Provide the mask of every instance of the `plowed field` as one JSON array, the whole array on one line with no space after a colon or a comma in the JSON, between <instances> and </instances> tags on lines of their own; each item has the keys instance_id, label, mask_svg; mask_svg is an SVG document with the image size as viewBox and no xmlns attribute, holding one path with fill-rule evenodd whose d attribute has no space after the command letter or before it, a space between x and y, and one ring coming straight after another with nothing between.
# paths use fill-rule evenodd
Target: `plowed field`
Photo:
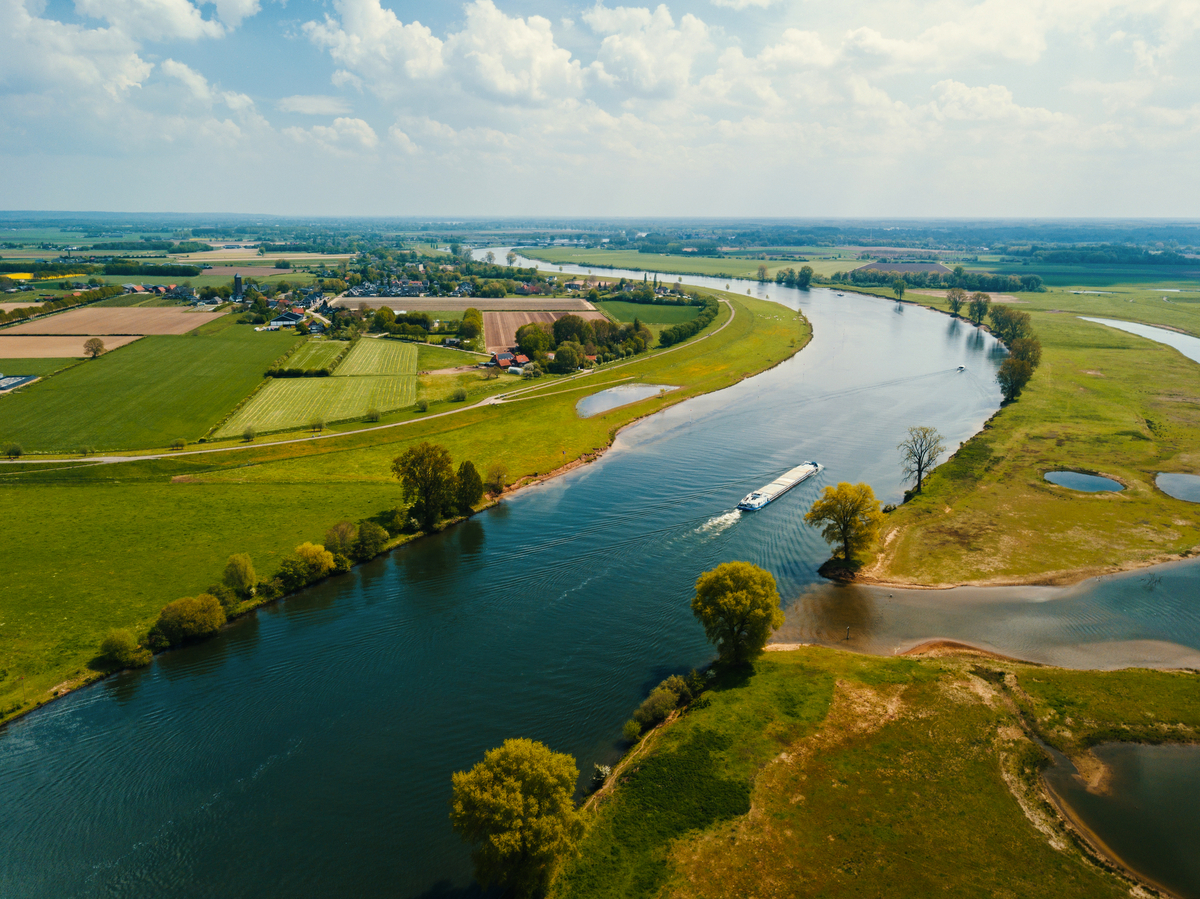
<instances>
[{"instance_id":1,"label":"plowed field","mask_svg":"<svg viewBox=\"0 0 1200 899\"><path fill-rule=\"evenodd\" d=\"M568 314L574 314L586 320L604 319L603 314L595 311L580 311L575 312L557 311L521 311L483 312L486 347L489 353L504 351L515 345L517 330L523 325L534 322L552 323Z\"/></svg>"},{"instance_id":2,"label":"plowed field","mask_svg":"<svg viewBox=\"0 0 1200 899\"><path fill-rule=\"evenodd\" d=\"M181 307L88 307L50 316L5 329L4 334L101 336L108 335L173 335L184 334L226 314L193 312Z\"/></svg>"},{"instance_id":3,"label":"plowed field","mask_svg":"<svg viewBox=\"0 0 1200 899\"><path fill-rule=\"evenodd\" d=\"M5 332L0 338L0 358L8 359L25 358L80 358L86 355L83 346L89 336L6 336L11 332ZM101 337L107 351L130 344L139 339L139 335Z\"/></svg>"}]
</instances>

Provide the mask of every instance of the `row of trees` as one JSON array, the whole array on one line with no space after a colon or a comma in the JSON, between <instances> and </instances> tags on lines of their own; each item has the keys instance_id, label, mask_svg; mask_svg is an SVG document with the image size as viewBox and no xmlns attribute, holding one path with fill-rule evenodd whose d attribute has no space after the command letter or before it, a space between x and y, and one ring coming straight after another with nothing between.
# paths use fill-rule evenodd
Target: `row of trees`
<instances>
[{"instance_id":1,"label":"row of trees","mask_svg":"<svg viewBox=\"0 0 1200 899\"><path fill-rule=\"evenodd\" d=\"M552 323L534 322L521 326L516 333L517 346L521 353L533 360L539 367L555 372L564 373L574 371L584 365L588 356L594 356L601 362L644 352L653 343L653 336L649 329L637 319L632 323L617 324L604 319L589 321L572 314L559 318ZM549 359L549 352L554 352L554 360Z\"/></svg>"},{"instance_id":2,"label":"row of trees","mask_svg":"<svg viewBox=\"0 0 1200 899\"><path fill-rule=\"evenodd\" d=\"M798 272L791 268L777 270L775 277L775 282L789 287L804 289L808 289L814 277L814 271L812 267L804 264ZM760 265L760 269L765 268Z\"/></svg>"},{"instance_id":3,"label":"row of trees","mask_svg":"<svg viewBox=\"0 0 1200 899\"><path fill-rule=\"evenodd\" d=\"M680 343L697 334L711 323L716 317L719 311L719 305L716 299L706 295L700 312L694 319L664 328L660 333L659 338L660 345L665 347Z\"/></svg>"},{"instance_id":4,"label":"row of trees","mask_svg":"<svg viewBox=\"0 0 1200 899\"><path fill-rule=\"evenodd\" d=\"M411 503L410 513L422 530L432 530L442 519L458 514L469 514L482 499L486 489L494 495L503 492L507 475L507 468L498 462L489 469L486 484L471 461L463 461L455 472L450 451L443 446L425 441L410 448L393 460L392 472L402 484L405 501Z\"/></svg>"},{"instance_id":5,"label":"row of trees","mask_svg":"<svg viewBox=\"0 0 1200 899\"><path fill-rule=\"evenodd\" d=\"M116 285L110 285L83 292L79 296L67 295L40 303L36 305L14 309L8 312L0 311L0 323L6 323L26 320L35 316L44 314L49 311L57 311L80 305L84 305L114 296L122 294L124 289Z\"/></svg>"},{"instance_id":6,"label":"row of trees","mask_svg":"<svg viewBox=\"0 0 1200 899\"><path fill-rule=\"evenodd\" d=\"M1039 291L1044 289L1042 277L1034 274L1010 275L966 271L962 266L958 266L951 272L897 272L892 270L869 268L861 268L846 272L837 272L829 279L834 283L846 283L858 286L890 286L898 279L908 287L921 288L960 288L968 291L1017 292Z\"/></svg>"}]
</instances>

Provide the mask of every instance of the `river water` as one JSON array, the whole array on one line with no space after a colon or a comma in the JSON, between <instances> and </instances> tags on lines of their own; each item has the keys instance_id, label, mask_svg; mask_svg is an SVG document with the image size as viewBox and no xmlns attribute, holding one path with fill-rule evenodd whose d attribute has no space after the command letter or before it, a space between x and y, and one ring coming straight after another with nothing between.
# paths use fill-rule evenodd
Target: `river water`
<instances>
[{"instance_id":1,"label":"river water","mask_svg":"<svg viewBox=\"0 0 1200 899\"><path fill-rule=\"evenodd\" d=\"M696 574L726 559L746 559L772 570L790 607L789 628L835 643L834 614L815 573L828 548L801 516L824 484L867 479L886 503L902 496L896 445L911 424L933 425L956 447L994 413L1000 398L993 376L1003 351L974 328L919 308L823 290L806 292L751 286L809 315L817 338L795 359L719 393L689 400L626 430L600 461L513 497L487 513L242 620L206 644L161 656L148 670L123 674L53 704L0 732L0 897L325 895L450 897L471 894L469 858L447 823L450 776L508 737L524 735L576 756L583 770L618 757L619 726L649 689L667 674L706 663L713 656L687 606ZM733 509L739 498L806 458L826 469L761 512L743 515ZM1147 640L1137 617L1101 616L1091 628L1096 641ZM912 635L884 633L892 618L880 612L875 632L852 636L882 646ZM1040 595L1010 597L1017 617L1052 606ZM1163 644L1200 647L1195 618ZM1085 590L1071 621L1096 619ZM937 623L970 638L970 616ZM905 627L921 630L920 614L909 611ZM1003 627L986 641L1005 649ZM1020 631L1036 645L1035 626Z\"/></svg>"}]
</instances>

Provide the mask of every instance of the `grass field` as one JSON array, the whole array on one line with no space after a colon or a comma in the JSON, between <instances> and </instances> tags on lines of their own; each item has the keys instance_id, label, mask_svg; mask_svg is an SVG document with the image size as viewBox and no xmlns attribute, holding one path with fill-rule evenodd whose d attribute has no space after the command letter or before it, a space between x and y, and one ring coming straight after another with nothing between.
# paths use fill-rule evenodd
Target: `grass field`
<instances>
[{"instance_id":1,"label":"grass field","mask_svg":"<svg viewBox=\"0 0 1200 899\"><path fill-rule=\"evenodd\" d=\"M810 265L817 275L831 275L838 271L847 271L859 264L851 258L813 259L805 262L792 259L784 261L729 257L722 258L648 254L624 250L575 249L565 248L538 248L519 251L522 255L553 264L569 264L586 267L597 266L596 274L603 274L603 267L672 274L695 274L735 278L756 278L759 264L766 264L769 278L773 279L776 271L790 267L797 270L804 265Z\"/></svg>"},{"instance_id":2,"label":"grass field","mask_svg":"<svg viewBox=\"0 0 1200 899\"><path fill-rule=\"evenodd\" d=\"M1171 348L1077 318L1081 314L1163 324L1196 333L1200 328L1200 306L1162 301L1162 293L1116 287L1105 297L1059 291L1022 295L1044 349L1042 364L1018 401L999 411L990 424L931 475L922 494L887 517L884 533L885 548L866 572L888 580L932 584L1073 580L1127 562L1144 562L1200 546L1200 528L1195 505L1173 499L1158 491L1153 482L1158 471L1200 471L1200 368ZM1128 485L1121 493L1084 494L1051 485L1042 476L1061 467L1101 473ZM918 299L937 308L945 305L929 296Z\"/></svg>"},{"instance_id":3,"label":"grass field","mask_svg":"<svg viewBox=\"0 0 1200 899\"><path fill-rule=\"evenodd\" d=\"M1074 286L1106 286L1116 284L1160 284L1166 286L1190 286L1195 288L1200 280L1200 260L1197 265L1184 267L1137 265L1090 265L1086 264L1034 263L1027 265L982 259L979 263L964 266L972 270L984 270L999 274L1035 274L1041 276L1046 284L1051 287Z\"/></svg>"},{"instance_id":4,"label":"grass field","mask_svg":"<svg viewBox=\"0 0 1200 899\"><path fill-rule=\"evenodd\" d=\"M354 347L338 368L337 375L341 377L376 375L414 375L417 370L418 351L414 345L396 340L376 339L362 339L357 342Z\"/></svg>"},{"instance_id":5,"label":"grass field","mask_svg":"<svg viewBox=\"0 0 1200 899\"><path fill-rule=\"evenodd\" d=\"M551 471L569 460L608 446L616 429L633 419L698 394L720 389L785 359L804 345L810 332L795 313L776 304L734 296L738 316L721 333L587 377L585 390L602 389L607 382L632 375L649 382L683 385L679 391L584 420L574 413L579 390L505 405L472 408L452 417L426 419L410 408L384 421L415 422L404 427L277 446L251 446L246 450L60 471L30 472L0 465L0 517L6 522L5 577L0 580L0 633L0 718L11 715L22 694L18 677L24 675L30 703L46 700L52 687L89 676L88 666L107 628L147 628L165 602L197 592L218 580L228 555L247 551L262 574L273 574L282 558L303 540L321 540L328 526L346 517L355 520L399 506L401 491L390 470L391 459L424 439L446 445L456 462L470 458L483 472L494 462L506 463L513 479ZM515 378L478 382L488 390L514 390ZM226 328L257 341L282 338L243 327ZM497 442L495 434L519 431L525 439ZM546 377L546 391L563 390L562 380ZM708 334L729 319L725 306ZM260 362L251 367L257 380L266 366ZM355 382L364 378L304 379ZM182 342L198 337L146 339Z\"/></svg>"},{"instance_id":6,"label":"grass field","mask_svg":"<svg viewBox=\"0 0 1200 899\"><path fill-rule=\"evenodd\" d=\"M283 362L283 367L297 369L321 369L332 363L348 344L342 341L322 340L310 340Z\"/></svg>"},{"instance_id":7,"label":"grass field","mask_svg":"<svg viewBox=\"0 0 1200 899\"><path fill-rule=\"evenodd\" d=\"M78 364L79 360L72 358L17 358L13 359L0 359L0 373L6 376L33 376L46 377L72 365Z\"/></svg>"},{"instance_id":8,"label":"grass field","mask_svg":"<svg viewBox=\"0 0 1200 899\"><path fill-rule=\"evenodd\" d=\"M758 896L874 897L995 896L1116 897L1129 895L1129 885L1086 861L1039 790L1037 773L1045 757L1024 732L991 671L1011 672L1022 687L1037 686L1033 678L1065 676L1080 688L1072 715L1107 715L1107 693L1129 693L1141 701L1133 714L1145 723L1194 721L1200 713L1195 675L1150 675L1150 679L1175 677L1177 688L1166 694L1150 689L1144 672L1063 672L964 656L922 659L874 658L820 648L765 654L748 674L722 676L678 721L651 733L641 754L622 771L614 791L595 803L580 854L565 865L550 892L553 898L673 896L703 897Z\"/></svg>"},{"instance_id":9,"label":"grass field","mask_svg":"<svg viewBox=\"0 0 1200 899\"><path fill-rule=\"evenodd\" d=\"M429 371L475 364L485 361L489 358L486 354L478 354L456 349L417 344L417 371Z\"/></svg>"},{"instance_id":10,"label":"grass field","mask_svg":"<svg viewBox=\"0 0 1200 899\"><path fill-rule=\"evenodd\" d=\"M694 319L699 313L701 307L695 306L658 305L629 303L618 301L604 301L596 304L598 308L608 313L621 322L632 323L636 318L649 324L673 325Z\"/></svg>"},{"instance_id":11,"label":"grass field","mask_svg":"<svg viewBox=\"0 0 1200 899\"><path fill-rule=\"evenodd\" d=\"M294 378L272 380L244 407L237 412L215 435L218 439L241 436L247 427L253 427L259 434L304 427L316 420L327 422L363 417L369 410L390 411L414 403L416 398L415 377L365 375L356 377Z\"/></svg>"},{"instance_id":12,"label":"grass field","mask_svg":"<svg viewBox=\"0 0 1200 899\"><path fill-rule=\"evenodd\" d=\"M297 339L295 335L256 333L249 327L223 327L220 320L205 326L218 329L212 335L149 336L0 399L0 441L20 442L27 452L72 453L85 444L99 451L166 447L175 439L196 440L208 431L262 380L264 370Z\"/></svg>"}]
</instances>

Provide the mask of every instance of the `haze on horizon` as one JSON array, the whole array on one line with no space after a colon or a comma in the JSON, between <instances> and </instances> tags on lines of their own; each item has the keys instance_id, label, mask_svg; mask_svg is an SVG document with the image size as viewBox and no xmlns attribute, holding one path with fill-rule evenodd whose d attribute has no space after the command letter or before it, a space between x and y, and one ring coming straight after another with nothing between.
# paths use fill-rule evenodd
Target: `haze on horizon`
<instances>
[{"instance_id":1,"label":"haze on horizon","mask_svg":"<svg viewBox=\"0 0 1200 899\"><path fill-rule=\"evenodd\" d=\"M401 216L888 216L1194 217L1200 204L1199 0L1011 0L830 4L789 0L681 0L643 7L553 0L476 0L451 4L389 0L0 0L0 26L8 39L0 61L0 208Z\"/></svg>"}]
</instances>

